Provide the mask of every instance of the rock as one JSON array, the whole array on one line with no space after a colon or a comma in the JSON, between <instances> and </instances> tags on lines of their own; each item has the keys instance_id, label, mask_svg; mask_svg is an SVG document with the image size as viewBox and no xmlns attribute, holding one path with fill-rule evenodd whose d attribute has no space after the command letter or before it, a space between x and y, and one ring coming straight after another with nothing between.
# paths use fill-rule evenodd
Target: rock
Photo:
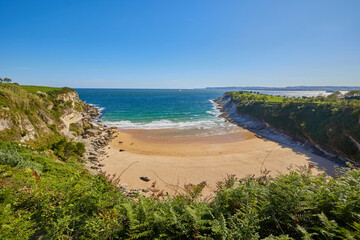
<instances>
[{"instance_id":1,"label":"rock","mask_svg":"<svg viewBox=\"0 0 360 240\"><path fill-rule=\"evenodd\" d=\"M140 177L141 180L147 182L151 180L147 177Z\"/></svg>"},{"instance_id":2,"label":"rock","mask_svg":"<svg viewBox=\"0 0 360 240\"><path fill-rule=\"evenodd\" d=\"M89 129L85 131L85 134L91 137L94 137L97 133L97 131L95 130Z\"/></svg>"},{"instance_id":3,"label":"rock","mask_svg":"<svg viewBox=\"0 0 360 240\"><path fill-rule=\"evenodd\" d=\"M4 119L0 119L0 131L5 130L3 129L11 128L13 124L11 120Z\"/></svg>"},{"instance_id":4,"label":"rock","mask_svg":"<svg viewBox=\"0 0 360 240\"><path fill-rule=\"evenodd\" d=\"M126 184L121 184L120 187L121 188L125 190L128 190L129 188L130 187Z\"/></svg>"}]
</instances>

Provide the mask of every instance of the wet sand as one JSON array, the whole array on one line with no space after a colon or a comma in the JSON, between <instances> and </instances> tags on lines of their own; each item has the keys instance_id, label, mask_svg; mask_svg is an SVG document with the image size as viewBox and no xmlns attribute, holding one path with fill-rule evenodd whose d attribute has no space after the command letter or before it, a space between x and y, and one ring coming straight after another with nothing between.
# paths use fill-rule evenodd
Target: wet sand
<instances>
[{"instance_id":1,"label":"wet sand","mask_svg":"<svg viewBox=\"0 0 360 240\"><path fill-rule=\"evenodd\" d=\"M295 147L291 147L261 138L244 129L238 132L214 136L206 136L186 135L178 137L175 129L168 130L133 130L119 131L116 138L112 140L109 146L105 148L106 154L102 159L103 166L102 170L109 174L121 175L121 183L135 189L142 189L149 188L156 180L156 188L172 194L178 191L178 188L190 183L197 184L203 181L207 181L207 186L204 190L204 194L211 194L216 188L216 183L224 178L229 174L234 174L239 178L252 175L260 176L265 169L270 171L270 175L275 176L281 173L285 173L300 166L316 165L311 171L315 174L325 171L329 174L333 173L335 164L328 160ZM147 177L151 180L147 182L142 181L139 177Z\"/></svg>"}]
</instances>

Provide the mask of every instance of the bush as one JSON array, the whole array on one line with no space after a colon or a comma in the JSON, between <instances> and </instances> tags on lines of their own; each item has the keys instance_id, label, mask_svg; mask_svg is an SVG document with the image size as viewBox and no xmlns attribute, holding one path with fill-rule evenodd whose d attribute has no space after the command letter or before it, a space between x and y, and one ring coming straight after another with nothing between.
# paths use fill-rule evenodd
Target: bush
<instances>
[{"instance_id":1,"label":"bush","mask_svg":"<svg viewBox=\"0 0 360 240\"><path fill-rule=\"evenodd\" d=\"M9 166L18 168L22 169L27 168L31 168L35 170L40 173L41 173L42 169L42 165L36 162L32 161L28 159L24 159L21 154L19 154L16 144L10 144L2 143L0 146L0 164L5 165L9 165Z\"/></svg>"},{"instance_id":2,"label":"bush","mask_svg":"<svg viewBox=\"0 0 360 240\"><path fill-rule=\"evenodd\" d=\"M51 145L50 148L54 151L55 155L59 157L63 160L66 160L70 158L71 157L79 158L85 151L85 146L84 144L79 142L75 143L71 142L68 142L65 137L64 137L59 140Z\"/></svg>"},{"instance_id":3,"label":"bush","mask_svg":"<svg viewBox=\"0 0 360 240\"><path fill-rule=\"evenodd\" d=\"M13 143L0 143L0 239L269 239L360 239L360 169L343 168L334 179L324 175L312 176L307 171L293 172L273 178L264 177L237 179L233 174L217 184L218 190L211 202L201 201L198 197L204 184L194 185L187 184L187 194L171 197L170 196L146 198L139 196L130 197L125 195L103 175L92 175L79 163L68 158L66 162L55 161L50 155L39 154ZM76 155L76 144L62 139L56 142L58 151L64 153L70 142L72 151ZM41 174L26 168L26 163L43 167Z\"/></svg>"},{"instance_id":4,"label":"bush","mask_svg":"<svg viewBox=\"0 0 360 240\"><path fill-rule=\"evenodd\" d=\"M180 196L158 198L126 197L115 185L111 185L103 175L91 175L77 162L56 162L48 156L36 154L27 149L15 146L16 151L9 145L13 163L20 159L19 154L24 159L35 161L45 167L40 177L31 171L26 171L6 165L0 165L0 239L269 239L360 239L360 169L345 169L336 177L332 179L325 175L313 176L306 173L294 172L271 179L265 177L237 179L233 176L218 184L219 189L211 202L196 200L192 194Z\"/></svg>"}]
</instances>

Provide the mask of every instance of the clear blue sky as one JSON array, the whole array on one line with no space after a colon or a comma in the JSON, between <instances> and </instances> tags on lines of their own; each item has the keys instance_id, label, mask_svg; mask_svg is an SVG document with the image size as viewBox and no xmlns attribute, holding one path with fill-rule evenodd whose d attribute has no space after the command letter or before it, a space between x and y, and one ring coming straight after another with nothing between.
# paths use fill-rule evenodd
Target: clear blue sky
<instances>
[{"instance_id":1,"label":"clear blue sky","mask_svg":"<svg viewBox=\"0 0 360 240\"><path fill-rule=\"evenodd\" d=\"M135 88L186 88L216 86L286 86L309 85L360 85L360 1L336 0L307 0L291 1L265 0L231 1L223 0L155 1L122 0L110 1L90 0L34 1L0 0L0 77L9 77L22 84L80 87Z\"/></svg>"}]
</instances>

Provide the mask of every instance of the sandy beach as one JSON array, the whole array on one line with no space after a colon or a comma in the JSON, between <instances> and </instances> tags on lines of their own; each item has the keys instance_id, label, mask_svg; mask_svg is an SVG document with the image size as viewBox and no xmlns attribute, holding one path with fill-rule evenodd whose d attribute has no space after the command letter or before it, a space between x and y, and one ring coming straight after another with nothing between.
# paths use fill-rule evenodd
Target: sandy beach
<instances>
[{"instance_id":1,"label":"sandy beach","mask_svg":"<svg viewBox=\"0 0 360 240\"><path fill-rule=\"evenodd\" d=\"M269 171L271 176L275 176L281 173L286 173L301 166L316 166L311 170L315 174L325 171L331 175L334 170L335 163L321 157L297 148L291 147L261 138L242 128L242 131L234 133L214 136L196 136L176 137L172 136L175 130L135 130L117 131L116 136L105 149L105 154L102 158L102 170L109 174L121 175L121 183L135 189L147 189L155 182L158 189L173 194L186 184L197 184L204 180L208 183L204 190L204 194L211 194L216 188L216 183L224 178L229 174L234 174L239 178L252 175L260 176L265 169ZM145 182L139 177L147 177L151 181Z\"/></svg>"}]
</instances>

